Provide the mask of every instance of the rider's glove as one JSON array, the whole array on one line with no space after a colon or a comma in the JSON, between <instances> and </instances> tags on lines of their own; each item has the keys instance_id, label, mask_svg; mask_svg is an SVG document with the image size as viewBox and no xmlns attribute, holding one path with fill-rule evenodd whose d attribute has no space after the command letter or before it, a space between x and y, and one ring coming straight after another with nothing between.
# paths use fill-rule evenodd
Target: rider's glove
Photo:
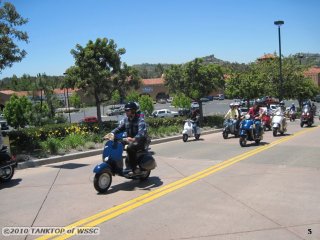
<instances>
[{"instance_id":1,"label":"rider's glove","mask_svg":"<svg viewBox=\"0 0 320 240\"><path fill-rule=\"evenodd\" d=\"M114 134L113 133L109 133L103 137L103 139L108 140L114 140Z\"/></svg>"}]
</instances>

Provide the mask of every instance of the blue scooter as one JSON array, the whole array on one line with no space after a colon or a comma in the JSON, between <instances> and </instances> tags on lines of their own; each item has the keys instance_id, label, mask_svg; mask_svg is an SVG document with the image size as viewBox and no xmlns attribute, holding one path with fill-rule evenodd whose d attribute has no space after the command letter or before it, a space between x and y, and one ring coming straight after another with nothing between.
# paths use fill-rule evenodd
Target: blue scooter
<instances>
[{"instance_id":1,"label":"blue scooter","mask_svg":"<svg viewBox=\"0 0 320 240\"><path fill-rule=\"evenodd\" d=\"M229 134L231 134L235 135L236 139L239 135L239 132L236 127L237 120L233 119L226 119L223 124L224 128L223 129L222 135L224 139L227 139Z\"/></svg>"},{"instance_id":2,"label":"blue scooter","mask_svg":"<svg viewBox=\"0 0 320 240\"><path fill-rule=\"evenodd\" d=\"M126 143L126 139L123 133L120 133L115 135L113 140L109 139L105 144L103 151L102 158L103 162L95 167L93 171L95 173L94 180L94 187L99 193L103 193L107 192L112 182L112 176L116 175L130 179L136 179L145 180L149 177L151 172L156 166L155 160L147 150L146 148L143 150L137 152L138 163L140 170L140 174L130 175L128 170L123 169L124 163L123 151ZM126 162L125 162L127 169L128 169L128 162L126 157Z\"/></svg>"},{"instance_id":3,"label":"blue scooter","mask_svg":"<svg viewBox=\"0 0 320 240\"><path fill-rule=\"evenodd\" d=\"M239 142L241 147L245 147L248 140L249 141L255 141L256 144L259 145L261 140L263 139L263 129L261 126L261 120L259 123L259 120L255 119L256 120L251 119L249 114L248 113L245 117L244 121L243 119L240 125L240 135ZM256 128L260 128L260 133L258 134L257 135Z\"/></svg>"}]
</instances>

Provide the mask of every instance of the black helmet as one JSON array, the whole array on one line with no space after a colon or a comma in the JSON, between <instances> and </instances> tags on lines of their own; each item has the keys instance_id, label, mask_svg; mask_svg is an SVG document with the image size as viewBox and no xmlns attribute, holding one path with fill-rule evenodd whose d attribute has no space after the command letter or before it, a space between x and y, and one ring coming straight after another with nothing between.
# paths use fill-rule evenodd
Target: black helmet
<instances>
[{"instance_id":1,"label":"black helmet","mask_svg":"<svg viewBox=\"0 0 320 240\"><path fill-rule=\"evenodd\" d=\"M259 99L258 99L255 101L255 105L259 106L260 108L263 104L263 102Z\"/></svg>"},{"instance_id":2,"label":"black helmet","mask_svg":"<svg viewBox=\"0 0 320 240\"><path fill-rule=\"evenodd\" d=\"M127 102L129 103L125 104L125 111L130 110L135 110L135 112L138 108L135 102Z\"/></svg>"}]
</instances>

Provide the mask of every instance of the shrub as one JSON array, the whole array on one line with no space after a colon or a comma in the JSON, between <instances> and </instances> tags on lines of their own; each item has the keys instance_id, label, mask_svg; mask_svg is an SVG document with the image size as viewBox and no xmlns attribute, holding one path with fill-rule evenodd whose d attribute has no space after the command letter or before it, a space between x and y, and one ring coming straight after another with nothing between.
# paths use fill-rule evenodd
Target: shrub
<instances>
[{"instance_id":1,"label":"shrub","mask_svg":"<svg viewBox=\"0 0 320 240\"><path fill-rule=\"evenodd\" d=\"M57 154L60 148L62 148L63 145L61 140L57 138L49 138L45 141L40 143L41 147L46 151L47 151L51 154Z\"/></svg>"},{"instance_id":2,"label":"shrub","mask_svg":"<svg viewBox=\"0 0 320 240\"><path fill-rule=\"evenodd\" d=\"M64 145L71 148L71 149L75 149L80 146L84 146L85 142L86 142L85 137L84 135L72 133L63 140Z\"/></svg>"}]
</instances>

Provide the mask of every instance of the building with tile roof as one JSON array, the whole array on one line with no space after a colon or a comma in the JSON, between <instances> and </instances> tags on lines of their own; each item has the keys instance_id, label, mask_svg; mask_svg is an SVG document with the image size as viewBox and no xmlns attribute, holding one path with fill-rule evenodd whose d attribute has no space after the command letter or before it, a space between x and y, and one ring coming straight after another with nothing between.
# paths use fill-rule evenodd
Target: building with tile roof
<instances>
[{"instance_id":1,"label":"building with tile roof","mask_svg":"<svg viewBox=\"0 0 320 240\"><path fill-rule=\"evenodd\" d=\"M311 78L318 87L320 87L320 67L312 67L310 68L306 71L304 72L305 76Z\"/></svg>"}]
</instances>

